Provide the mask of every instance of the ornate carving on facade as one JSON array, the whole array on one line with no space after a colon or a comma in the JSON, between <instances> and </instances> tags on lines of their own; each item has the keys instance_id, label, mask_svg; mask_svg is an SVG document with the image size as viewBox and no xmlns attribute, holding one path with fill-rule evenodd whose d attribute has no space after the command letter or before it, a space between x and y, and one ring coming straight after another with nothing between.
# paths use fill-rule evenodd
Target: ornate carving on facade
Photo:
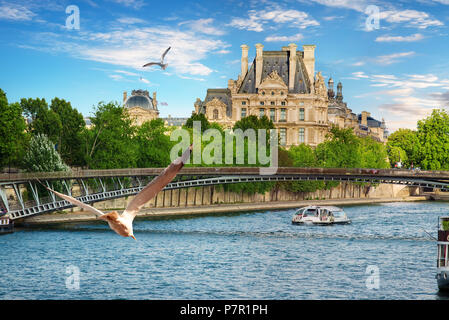
<instances>
[{"instance_id":1,"label":"ornate carving on facade","mask_svg":"<svg viewBox=\"0 0 449 320\"><path fill-rule=\"evenodd\" d=\"M206 114L208 119L215 120L226 120L226 106L223 102L216 98L213 98L212 100L206 103Z\"/></svg>"},{"instance_id":2,"label":"ornate carving on facade","mask_svg":"<svg viewBox=\"0 0 449 320\"><path fill-rule=\"evenodd\" d=\"M315 93L320 96L326 97L327 95L327 90L325 84L324 79L320 71L316 74L314 87L315 89Z\"/></svg>"},{"instance_id":3,"label":"ornate carving on facade","mask_svg":"<svg viewBox=\"0 0 449 320\"><path fill-rule=\"evenodd\" d=\"M264 79L259 87L260 89L265 88L274 88L285 89L289 88L287 86L276 70L272 72Z\"/></svg>"}]
</instances>

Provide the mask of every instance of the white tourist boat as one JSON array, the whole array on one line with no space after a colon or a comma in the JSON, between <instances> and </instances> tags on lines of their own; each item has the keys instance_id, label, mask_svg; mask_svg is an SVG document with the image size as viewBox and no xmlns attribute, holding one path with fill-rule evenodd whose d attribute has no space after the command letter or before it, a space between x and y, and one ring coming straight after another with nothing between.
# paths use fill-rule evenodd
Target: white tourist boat
<instances>
[{"instance_id":1,"label":"white tourist boat","mask_svg":"<svg viewBox=\"0 0 449 320\"><path fill-rule=\"evenodd\" d=\"M348 224L352 222L347 216L343 209L333 206L308 206L300 208L296 211L292 219L292 224L312 224L321 225L344 224Z\"/></svg>"},{"instance_id":2,"label":"white tourist boat","mask_svg":"<svg viewBox=\"0 0 449 320\"><path fill-rule=\"evenodd\" d=\"M449 216L439 217L438 239L437 244L438 249L437 268L437 272L436 276L438 287L440 291L449 291L449 262L448 258L449 254Z\"/></svg>"}]
</instances>

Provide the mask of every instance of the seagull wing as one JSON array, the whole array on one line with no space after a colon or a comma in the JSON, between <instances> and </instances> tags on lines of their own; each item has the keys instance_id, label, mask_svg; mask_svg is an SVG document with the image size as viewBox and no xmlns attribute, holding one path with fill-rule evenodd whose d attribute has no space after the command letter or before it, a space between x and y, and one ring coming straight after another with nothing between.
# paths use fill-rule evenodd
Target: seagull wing
<instances>
[{"instance_id":1,"label":"seagull wing","mask_svg":"<svg viewBox=\"0 0 449 320\"><path fill-rule=\"evenodd\" d=\"M136 215L143 205L149 201L154 197L168 184L172 181L187 161L189 157L192 150L192 146L190 146L181 156L170 164L160 175L155 178L145 187L144 187L128 205L124 211L123 210L122 216L133 220Z\"/></svg>"},{"instance_id":2,"label":"seagull wing","mask_svg":"<svg viewBox=\"0 0 449 320\"><path fill-rule=\"evenodd\" d=\"M167 53L171 48L172 47L168 47L164 53L162 54L161 58L161 62L163 62L166 54L167 54Z\"/></svg>"},{"instance_id":3,"label":"seagull wing","mask_svg":"<svg viewBox=\"0 0 449 320\"><path fill-rule=\"evenodd\" d=\"M155 62L152 62L148 63L144 65L143 66L143 67L147 67L153 65L161 65L159 63Z\"/></svg>"},{"instance_id":4,"label":"seagull wing","mask_svg":"<svg viewBox=\"0 0 449 320\"><path fill-rule=\"evenodd\" d=\"M73 197L63 194L53 190L42 184L46 189L52 192L61 198L73 204L93 213L98 216L102 216L104 213L101 211L93 207L78 200Z\"/></svg>"}]
</instances>

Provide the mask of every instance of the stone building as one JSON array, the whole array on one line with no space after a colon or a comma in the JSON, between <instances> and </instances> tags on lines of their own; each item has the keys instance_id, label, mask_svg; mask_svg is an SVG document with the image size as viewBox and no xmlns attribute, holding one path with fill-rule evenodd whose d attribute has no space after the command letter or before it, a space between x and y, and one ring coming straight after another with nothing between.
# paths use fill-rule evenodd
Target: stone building
<instances>
[{"instance_id":1,"label":"stone building","mask_svg":"<svg viewBox=\"0 0 449 320\"><path fill-rule=\"evenodd\" d=\"M263 51L263 44L256 44L256 56L248 70L248 45L242 45L241 70L237 80L228 80L228 88L220 89L208 89L204 102L199 99L195 102L195 112L204 112L209 120L217 122L227 128L232 127L235 122L248 115L265 116L269 117L279 131L281 145L288 146L304 143L315 146L324 140L328 128L327 113L327 92L323 78L319 72L315 77L315 45L303 45L303 51L297 51L297 45L291 44L280 51Z\"/></svg>"},{"instance_id":2,"label":"stone building","mask_svg":"<svg viewBox=\"0 0 449 320\"><path fill-rule=\"evenodd\" d=\"M366 111L362 111L362 113L357 115L353 113L351 109L347 107L347 103L343 101L342 86L341 82L338 83L337 88L337 93L335 94L333 87L334 83L331 77L328 82L328 117L329 123L334 124L342 128L353 128L356 135L361 136L370 136L376 140L381 142L385 142L388 136L384 119L381 121L372 118L370 113Z\"/></svg>"},{"instance_id":3,"label":"stone building","mask_svg":"<svg viewBox=\"0 0 449 320\"><path fill-rule=\"evenodd\" d=\"M302 51L297 50L297 45L292 43L280 51L263 51L263 44L256 44L256 56L248 69L248 45L242 45L241 70L237 80L229 79L227 88L208 89L204 101L198 98L194 104L196 113L204 113L209 121L217 122L225 128L232 128L235 122L248 115L267 116L272 120L279 133L280 139L280 144L288 147L304 143L308 145L315 146L324 141L330 125L334 122L344 127L351 126L357 128L357 116L351 112L343 101L341 87L336 97L331 97L320 71L315 74L315 45L303 45ZM328 114L328 105L332 111ZM344 117L339 116L344 113Z\"/></svg>"},{"instance_id":4,"label":"stone building","mask_svg":"<svg viewBox=\"0 0 449 320\"><path fill-rule=\"evenodd\" d=\"M149 96L149 92L146 90L133 90L130 96L128 98L126 90L123 94L123 104L125 108L127 108L128 113L134 124L139 126L148 121L158 118L159 112L157 106L156 92L153 92L152 98Z\"/></svg>"}]
</instances>

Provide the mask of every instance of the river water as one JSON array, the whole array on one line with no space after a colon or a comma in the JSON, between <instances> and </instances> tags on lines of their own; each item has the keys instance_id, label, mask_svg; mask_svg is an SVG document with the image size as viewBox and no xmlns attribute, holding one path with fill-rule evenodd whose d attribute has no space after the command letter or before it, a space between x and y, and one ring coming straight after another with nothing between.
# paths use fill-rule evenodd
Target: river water
<instances>
[{"instance_id":1,"label":"river water","mask_svg":"<svg viewBox=\"0 0 449 320\"><path fill-rule=\"evenodd\" d=\"M0 299L447 299L439 294L435 278L437 245L422 229L436 236L438 216L449 214L449 204L441 202L418 202L414 203L394 203L343 207L352 221L352 225L318 226L300 226L291 224L292 210L220 214L151 220L136 220L134 224L136 240L119 237L103 223L73 224L18 230L12 234L0 236L1 258Z\"/></svg>"}]
</instances>

